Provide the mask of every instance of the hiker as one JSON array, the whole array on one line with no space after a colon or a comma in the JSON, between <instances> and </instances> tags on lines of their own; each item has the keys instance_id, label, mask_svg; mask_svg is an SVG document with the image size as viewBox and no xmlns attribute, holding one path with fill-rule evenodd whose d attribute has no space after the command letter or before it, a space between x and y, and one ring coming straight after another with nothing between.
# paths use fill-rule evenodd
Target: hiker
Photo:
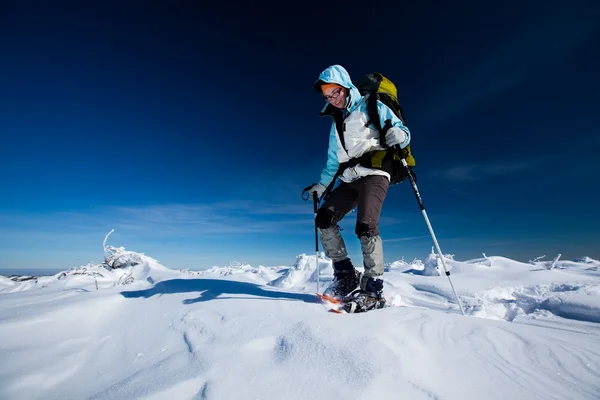
<instances>
[{"instance_id":1,"label":"hiker","mask_svg":"<svg viewBox=\"0 0 600 400\"><path fill-rule=\"evenodd\" d=\"M353 84L347 71L341 65L333 65L323 71L314 85L315 90L322 94L327 103L320 114L333 116L333 123L330 132L326 166L321 173L320 181L309 189L310 197L321 196L338 175L341 183L327 195L316 216L316 223L321 235L321 242L326 255L333 261L334 279L326 293L342 299L352 293L355 301L365 310L382 307L386 304L383 295L383 282L380 278L384 271L383 249L379 229L379 222L382 206L388 190L391 172L389 163L382 159L386 153L381 144L379 131L369 119L367 109L367 96L362 96L357 87ZM355 269L349 257L337 223L354 208L358 208L355 232L360 241L363 258L364 271L362 275ZM385 144L390 147L397 145L404 149L410 142L410 132L393 111L381 102L377 100L377 109L382 127L389 120L385 137Z\"/></svg>"}]
</instances>

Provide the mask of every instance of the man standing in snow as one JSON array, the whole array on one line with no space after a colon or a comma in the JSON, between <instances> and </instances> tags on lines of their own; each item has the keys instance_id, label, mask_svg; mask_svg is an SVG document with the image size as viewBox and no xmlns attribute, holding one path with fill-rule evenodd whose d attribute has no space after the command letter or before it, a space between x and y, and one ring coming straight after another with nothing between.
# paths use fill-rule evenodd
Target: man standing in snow
<instances>
[{"instance_id":1,"label":"man standing in snow","mask_svg":"<svg viewBox=\"0 0 600 400\"><path fill-rule=\"evenodd\" d=\"M379 278L384 272L382 239L379 235L379 219L383 203L389 187L391 166L381 162L385 149L380 145L379 132L369 120L366 99L352 82L348 73L342 66L334 65L324 70L315 84L315 90L323 95L327 103L320 115L330 115L334 120L330 131L327 163L321 174L320 182L309 189L312 198L315 194L320 197L336 176L340 176L341 183L327 195L316 216L316 223L321 235L321 242L326 255L333 261L334 281L325 292L341 299L352 293L352 300L357 306L356 312L382 307L385 303L383 295L383 281ZM337 223L354 208L357 208L357 219L355 232L360 241L363 258L364 271L362 275L356 270L348 256L345 244ZM379 101L377 103L381 126L385 126L385 121L390 120L392 126L385 135L385 141L389 147L397 145L403 148L409 144L410 133L399 118L385 105ZM379 156L379 163L373 161Z\"/></svg>"}]
</instances>

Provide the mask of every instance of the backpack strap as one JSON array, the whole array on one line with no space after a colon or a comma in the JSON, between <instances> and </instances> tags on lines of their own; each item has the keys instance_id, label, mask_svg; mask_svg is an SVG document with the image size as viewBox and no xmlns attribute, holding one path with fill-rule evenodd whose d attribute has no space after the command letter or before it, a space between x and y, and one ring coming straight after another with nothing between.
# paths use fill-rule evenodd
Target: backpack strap
<instances>
[{"instance_id":1,"label":"backpack strap","mask_svg":"<svg viewBox=\"0 0 600 400\"><path fill-rule=\"evenodd\" d=\"M346 127L344 120L351 113L347 110L341 110L337 115L333 115L336 122L336 131L337 133L343 148L347 153L348 151L345 144L344 134ZM365 102L366 98L364 96L354 108L357 109Z\"/></svg>"},{"instance_id":2,"label":"backpack strap","mask_svg":"<svg viewBox=\"0 0 600 400\"><path fill-rule=\"evenodd\" d=\"M339 176L348 168L350 168L365 162L365 158L366 154L365 156L358 158L351 159L348 161L340 164L337 171L334 176L330 184L329 184L319 200L320 201L323 199L328 199L329 195L335 184Z\"/></svg>"},{"instance_id":3,"label":"backpack strap","mask_svg":"<svg viewBox=\"0 0 600 400\"><path fill-rule=\"evenodd\" d=\"M382 128L379 115L377 102L379 98L379 93L372 93L368 96L367 105L367 111L368 117L370 121L376 128L380 135L380 145L385 148L388 147L386 141L385 137L387 132L392 126L391 120L386 120L384 125Z\"/></svg>"}]
</instances>

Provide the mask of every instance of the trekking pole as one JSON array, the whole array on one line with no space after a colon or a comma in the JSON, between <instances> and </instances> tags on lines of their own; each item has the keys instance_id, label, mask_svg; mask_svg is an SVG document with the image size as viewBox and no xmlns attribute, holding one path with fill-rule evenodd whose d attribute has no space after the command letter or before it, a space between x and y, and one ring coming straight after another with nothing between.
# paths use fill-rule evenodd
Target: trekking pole
<instances>
[{"instance_id":1,"label":"trekking pole","mask_svg":"<svg viewBox=\"0 0 600 400\"><path fill-rule=\"evenodd\" d=\"M404 158L402 158L402 163L405 168L408 177L410 181L417 200L420 208L424 217L429 230L441 260L444 271L448 279L458 305L462 314L465 315L465 313L462 305L450 277L450 273L447 269L444 261L443 254L440 247L428 217L419 192L414 177L411 172ZM401 154L399 146L395 146Z\"/></svg>"},{"instance_id":2,"label":"trekking pole","mask_svg":"<svg viewBox=\"0 0 600 400\"><path fill-rule=\"evenodd\" d=\"M315 258L317 277L317 287L316 292L319 293L320 274L318 256L319 249L318 240L318 230L316 218L317 218L318 206L319 199L318 195L316 191L314 191L313 194L314 213L315 221L315 244L316 258Z\"/></svg>"}]
</instances>

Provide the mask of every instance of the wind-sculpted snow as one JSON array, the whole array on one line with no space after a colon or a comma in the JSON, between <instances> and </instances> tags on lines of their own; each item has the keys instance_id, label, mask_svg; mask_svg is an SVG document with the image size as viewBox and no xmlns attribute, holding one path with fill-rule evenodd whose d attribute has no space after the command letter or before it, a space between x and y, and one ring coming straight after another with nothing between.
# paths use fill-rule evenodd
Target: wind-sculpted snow
<instances>
[{"instance_id":1,"label":"wind-sculpted snow","mask_svg":"<svg viewBox=\"0 0 600 400\"><path fill-rule=\"evenodd\" d=\"M242 398L281 399L341 398L364 399L595 399L600 398L600 276L596 259L551 261L550 268L539 260L527 264L498 256L462 261L446 256L445 261L468 316L460 315L446 276L440 273L439 260L432 254L423 261L396 261L386 265L384 292L391 307L363 314L338 315L327 312L327 306L316 301L316 266L319 262L321 290L332 280L331 261L322 256L299 254L291 266L259 267L236 263L203 271L171 270L141 253L135 253L135 265L112 269L103 264L91 264L59 274L21 281L5 278L0 280L0 399L238 399Z\"/></svg>"},{"instance_id":2,"label":"wind-sculpted snow","mask_svg":"<svg viewBox=\"0 0 600 400\"><path fill-rule=\"evenodd\" d=\"M503 319L510 321L535 316L539 317L551 314L565 318L593 322L600 322L600 284L589 283L582 285L560 284L540 285L524 287L498 287L476 294L476 300L471 303L470 313L475 316Z\"/></svg>"},{"instance_id":3,"label":"wind-sculpted snow","mask_svg":"<svg viewBox=\"0 0 600 400\"><path fill-rule=\"evenodd\" d=\"M223 267L213 266L212 268L200 271L181 270L180 272L189 275L197 275L209 277L231 277L238 276L251 277L255 282L266 283L278 277L281 270L286 267L266 267L262 266L254 267L248 264L236 262L232 262L229 266Z\"/></svg>"},{"instance_id":4,"label":"wind-sculpted snow","mask_svg":"<svg viewBox=\"0 0 600 400\"><path fill-rule=\"evenodd\" d=\"M73 287L81 288L87 290L96 290L120 285L137 284L151 284L172 276L177 273L163 266L156 260L141 253L128 251L122 248L113 248L112 259L118 261L119 268L111 268L105 263L98 264L90 263L76 268L72 268L50 276L29 277L25 280L15 277L10 278L0 277L0 292L17 292L35 289L42 289L50 286L55 288L60 287L67 289Z\"/></svg>"},{"instance_id":5,"label":"wind-sculpted snow","mask_svg":"<svg viewBox=\"0 0 600 400\"><path fill-rule=\"evenodd\" d=\"M440 259L434 254L430 254L426 259L424 263L418 262L415 266L411 268L407 268L404 272L417 275L432 276L439 276L443 274L443 266Z\"/></svg>"},{"instance_id":6,"label":"wind-sculpted snow","mask_svg":"<svg viewBox=\"0 0 600 400\"><path fill-rule=\"evenodd\" d=\"M317 273L316 262L318 262L320 277L332 279L333 273L332 264L331 260L325 259L323 252L319 256L318 261L316 261L316 256L308 256L305 254L298 255L294 264L289 268L283 271L282 272L281 276L269 283L272 286L288 289L293 288L305 288L307 284L317 282Z\"/></svg>"}]
</instances>

